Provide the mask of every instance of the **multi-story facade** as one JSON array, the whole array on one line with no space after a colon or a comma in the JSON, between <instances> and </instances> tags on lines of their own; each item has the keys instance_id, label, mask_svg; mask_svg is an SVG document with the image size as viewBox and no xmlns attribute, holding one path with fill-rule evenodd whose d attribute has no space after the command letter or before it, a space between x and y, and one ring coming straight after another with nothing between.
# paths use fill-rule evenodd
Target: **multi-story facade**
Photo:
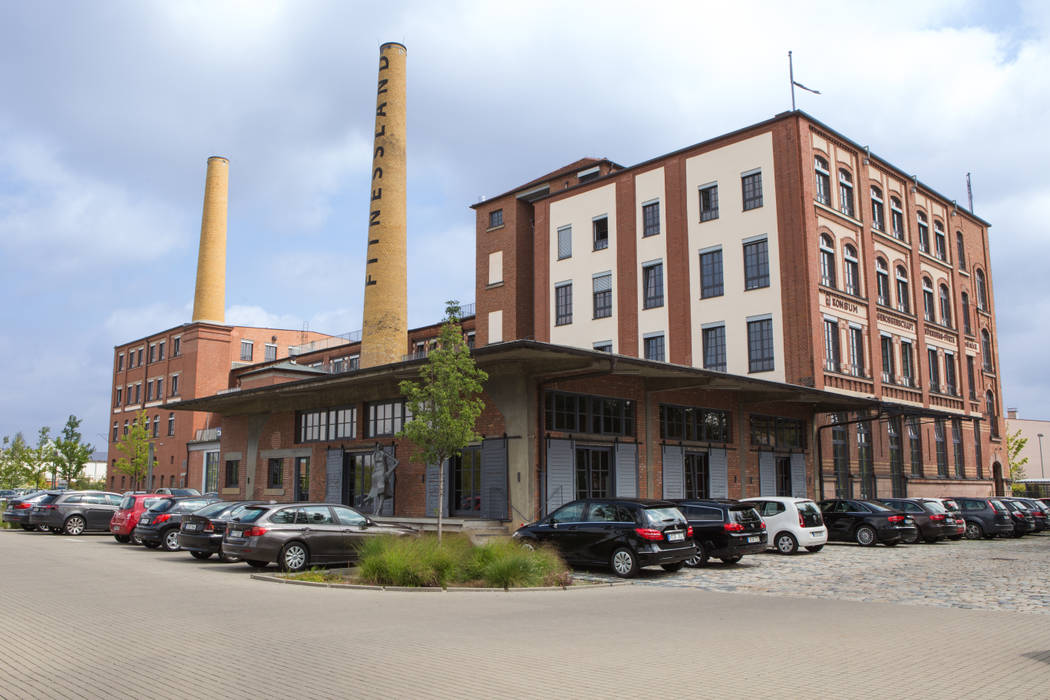
<instances>
[{"instance_id":1,"label":"multi-story facade","mask_svg":"<svg viewBox=\"0 0 1050 700\"><path fill-rule=\"evenodd\" d=\"M1001 396L987 222L830 127L798 111L626 168L606 160L584 160L477 205L477 332L479 345L525 338L778 381L878 401L878 411L829 415L817 421L819 492L863 496L973 494L1001 491L1004 456Z\"/></svg>"}]
</instances>

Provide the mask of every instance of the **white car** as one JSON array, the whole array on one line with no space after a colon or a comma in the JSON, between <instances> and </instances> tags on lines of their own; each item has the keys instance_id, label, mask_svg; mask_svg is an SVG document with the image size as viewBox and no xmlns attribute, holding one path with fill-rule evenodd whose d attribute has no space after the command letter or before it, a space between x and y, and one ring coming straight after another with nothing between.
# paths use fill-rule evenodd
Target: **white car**
<instances>
[{"instance_id":1,"label":"white car","mask_svg":"<svg viewBox=\"0 0 1050 700\"><path fill-rule=\"evenodd\" d=\"M828 538L828 533L820 510L816 503L810 499L790 497L760 497L742 499L742 502L753 503L766 525L769 546L782 554L794 554L801 546L810 552L821 551Z\"/></svg>"}]
</instances>

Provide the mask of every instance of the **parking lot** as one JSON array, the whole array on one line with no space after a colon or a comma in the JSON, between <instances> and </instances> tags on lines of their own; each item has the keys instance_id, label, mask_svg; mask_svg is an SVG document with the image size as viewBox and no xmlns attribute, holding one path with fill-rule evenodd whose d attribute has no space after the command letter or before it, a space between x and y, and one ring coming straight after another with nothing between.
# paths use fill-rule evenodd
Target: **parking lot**
<instances>
[{"instance_id":1,"label":"parking lot","mask_svg":"<svg viewBox=\"0 0 1050 700\"><path fill-rule=\"evenodd\" d=\"M6 629L0 640L0 697L230 697L247 695L329 697L539 697L593 695L651 695L717 697L746 690L748 695L866 697L899 689L961 697L1039 697L1050 680L1050 639L1045 612L1012 612L1010 605L1032 605L1050 590L1047 562L1050 537L890 548L828 547L817 555L753 557L734 567L713 566L672 576L657 570L626 586L565 592L474 593L400 593L287 586L252 580L250 567L195 560L183 552L171 553L118 544L109 536L66 537L0 530L4 567L0 613ZM996 611L940 607L953 589L973 598L984 589L998 602ZM997 586L976 586L961 571L996 576ZM933 605L897 605L920 600L918 588L924 586Z\"/></svg>"}]
</instances>

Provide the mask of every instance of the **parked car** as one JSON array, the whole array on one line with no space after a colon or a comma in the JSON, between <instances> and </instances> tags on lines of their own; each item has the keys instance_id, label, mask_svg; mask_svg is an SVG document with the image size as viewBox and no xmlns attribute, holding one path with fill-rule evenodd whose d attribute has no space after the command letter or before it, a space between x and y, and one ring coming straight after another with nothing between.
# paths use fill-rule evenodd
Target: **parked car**
<instances>
[{"instance_id":1,"label":"parked car","mask_svg":"<svg viewBox=\"0 0 1050 700\"><path fill-rule=\"evenodd\" d=\"M1012 518L1014 527L1014 537L1019 538L1026 534L1032 533L1036 531L1036 524L1034 515L1030 512L1025 504L1014 499L1006 497L1000 497L997 500L1006 506L1010 512Z\"/></svg>"},{"instance_id":2,"label":"parked car","mask_svg":"<svg viewBox=\"0 0 1050 700\"><path fill-rule=\"evenodd\" d=\"M969 497L957 497L952 499L959 505L965 524L967 539L992 539L998 535L1006 536L1014 534L1014 525L1010 510L1002 502L997 499Z\"/></svg>"},{"instance_id":3,"label":"parked car","mask_svg":"<svg viewBox=\"0 0 1050 700\"><path fill-rule=\"evenodd\" d=\"M917 533L917 528L913 519L903 513L876 502L851 499L828 499L819 503L825 523L828 529L828 539L838 541L853 541L863 546L872 546L879 543L889 546L895 546L903 540L913 539Z\"/></svg>"},{"instance_id":4,"label":"parked car","mask_svg":"<svg viewBox=\"0 0 1050 700\"><path fill-rule=\"evenodd\" d=\"M119 508L113 515L110 522L110 530L117 542L126 543L133 541L133 532L143 513L164 497L158 494L146 493L129 493L124 494ZM134 538L136 544L140 542L137 538Z\"/></svg>"},{"instance_id":5,"label":"parked car","mask_svg":"<svg viewBox=\"0 0 1050 700\"><path fill-rule=\"evenodd\" d=\"M955 541L961 540L965 536L966 526L960 507L954 499L948 498L935 498L931 500L939 501L944 507L948 513L955 521L956 529L954 534L948 536L948 539Z\"/></svg>"},{"instance_id":6,"label":"parked car","mask_svg":"<svg viewBox=\"0 0 1050 700\"><path fill-rule=\"evenodd\" d=\"M913 520L917 529L914 535L909 534L901 540L907 544L914 544L921 540L927 543L935 543L952 535L956 534L957 528L954 517L950 515L939 500L930 498L892 498L888 499L879 499L879 502L893 509L904 513Z\"/></svg>"},{"instance_id":7,"label":"parked car","mask_svg":"<svg viewBox=\"0 0 1050 700\"><path fill-rule=\"evenodd\" d=\"M181 549L189 551L194 558L205 560L215 553L226 562L237 559L226 555L222 552L222 542L228 522L243 514L248 506L264 503L260 501L218 501L208 505L194 513L189 513L182 516L179 534L179 541Z\"/></svg>"},{"instance_id":8,"label":"parked car","mask_svg":"<svg viewBox=\"0 0 1050 700\"><path fill-rule=\"evenodd\" d=\"M767 548L771 547L781 554L793 554L802 546L809 552L819 552L827 541L827 530L819 508L815 502L809 499L793 497L760 497L742 499L741 503L751 503L758 512L766 526L768 537Z\"/></svg>"},{"instance_id":9,"label":"parked car","mask_svg":"<svg viewBox=\"0 0 1050 700\"><path fill-rule=\"evenodd\" d=\"M1041 504L1037 500L1021 497L1012 497L1004 500L1010 500L1023 504L1033 516L1035 528L1033 532L1040 532L1050 528L1047 522L1047 516Z\"/></svg>"},{"instance_id":10,"label":"parked car","mask_svg":"<svg viewBox=\"0 0 1050 700\"><path fill-rule=\"evenodd\" d=\"M202 496L199 490L192 488L169 488L165 487L154 489L153 493L158 494L169 495L177 497L183 497Z\"/></svg>"},{"instance_id":11,"label":"parked car","mask_svg":"<svg viewBox=\"0 0 1050 700\"><path fill-rule=\"evenodd\" d=\"M222 550L226 555L243 559L252 567L263 568L273 561L287 571L302 571L312 564L354 562L358 556L358 549L364 539L384 535L413 535L418 532L411 527L377 522L346 505L321 503L250 505L241 514L228 523L222 542Z\"/></svg>"},{"instance_id":12,"label":"parked car","mask_svg":"<svg viewBox=\"0 0 1050 700\"><path fill-rule=\"evenodd\" d=\"M545 544L553 546L567 562L574 565L610 567L617 576L627 578L635 576L640 568L658 565L668 571L678 571L696 552L687 520L674 504L665 500L632 498L597 498L578 500L568 503L542 519L523 526L514 533L514 537L527 547Z\"/></svg>"},{"instance_id":13,"label":"parked car","mask_svg":"<svg viewBox=\"0 0 1050 700\"><path fill-rule=\"evenodd\" d=\"M8 500L2 517L2 521L18 526L27 531L41 530L45 531L49 529L46 525L30 524L29 517L32 507L46 496L45 492L40 491L28 495L16 496Z\"/></svg>"},{"instance_id":14,"label":"parked car","mask_svg":"<svg viewBox=\"0 0 1050 700\"><path fill-rule=\"evenodd\" d=\"M139 538L145 547L152 549L161 547L170 552L179 550L179 532L182 516L199 510L218 499L197 496L183 498L161 495L155 503L141 515L138 523L132 532L133 536Z\"/></svg>"},{"instance_id":15,"label":"parked car","mask_svg":"<svg viewBox=\"0 0 1050 700\"><path fill-rule=\"evenodd\" d=\"M752 503L743 503L729 499L673 499L672 501L684 515L691 530L696 553L684 563L693 568L705 566L711 558L719 559L725 564L736 564L747 554L756 554L765 550L768 540L765 524Z\"/></svg>"},{"instance_id":16,"label":"parked car","mask_svg":"<svg viewBox=\"0 0 1050 700\"><path fill-rule=\"evenodd\" d=\"M31 509L28 521L30 525L45 525L55 534L78 535L88 532L108 532L110 519L119 506L122 499L119 494L99 491L79 491L55 490L45 492L44 497L35 503Z\"/></svg>"}]
</instances>

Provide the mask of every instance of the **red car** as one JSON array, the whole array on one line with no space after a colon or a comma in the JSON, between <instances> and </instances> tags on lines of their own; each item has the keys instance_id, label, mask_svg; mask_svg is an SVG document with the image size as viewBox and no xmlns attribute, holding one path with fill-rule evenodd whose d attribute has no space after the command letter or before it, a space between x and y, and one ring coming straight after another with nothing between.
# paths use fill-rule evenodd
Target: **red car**
<instances>
[{"instance_id":1,"label":"red car","mask_svg":"<svg viewBox=\"0 0 1050 700\"><path fill-rule=\"evenodd\" d=\"M110 530L116 540L121 543L129 543L132 539L132 533L138 523L143 512L156 502L163 499L164 495L149 493L127 493L121 502L118 510L112 517L110 523Z\"/></svg>"}]
</instances>

